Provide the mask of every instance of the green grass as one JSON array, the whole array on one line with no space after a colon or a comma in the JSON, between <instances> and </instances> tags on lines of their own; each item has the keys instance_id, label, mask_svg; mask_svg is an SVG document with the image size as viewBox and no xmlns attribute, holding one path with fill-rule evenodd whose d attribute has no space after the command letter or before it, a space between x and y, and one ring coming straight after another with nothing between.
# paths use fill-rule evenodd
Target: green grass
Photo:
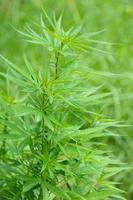
<instances>
[{"instance_id":1,"label":"green grass","mask_svg":"<svg viewBox=\"0 0 133 200\"><path fill-rule=\"evenodd\" d=\"M131 1L111 1L107 0L103 2L99 0L95 1L72 1L57 1L55 6L54 1L31 1L31 4L26 2L15 1L11 4L9 0L5 0L1 2L0 12L1 10L0 19L1 24L0 31L0 50L2 55L17 64L17 66L4 59L9 65L7 68L4 62L0 59L1 75L0 83L1 87L0 109L1 115L1 176L2 174L1 184L7 184L0 192L0 197L4 199L15 199L24 198L29 199L34 197L36 200L38 194L46 196L50 193L60 199L65 199L70 198L81 199L81 197L72 196L77 194L87 199L106 199L113 194L120 193L112 185L109 181L122 183L116 186L125 191L122 195L128 200L132 199L133 191L132 178L132 169L128 170L124 165L120 165L120 161L126 163L132 168L132 152L133 148L132 139L132 126L125 128L115 121L123 121L123 124L132 124L133 120L132 111L133 103L132 87L133 83L132 64L132 57L133 49L131 45L133 31L132 26L133 6ZM45 128L51 135L49 140L53 142L52 134L55 132L55 126L61 131L69 133L75 132L74 138L69 139L69 134L61 139L57 149L56 156L51 162L53 163L63 156L71 156L61 163L64 167L69 166L70 171L77 171L78 184L76 189L74 180L66 176L69 170L65 168L65 176L59 173L60 178L55 179L56 169L48 163L47 169L48 175L47 184L42 183L42 168L44 164L41 154L36 157L36 153L32 152L36 147L38 153L41 151L40 136L35 135L42 129L42 120L46 121ZM50 17L55 11L58 17L62 10L64 9L63 23L64 33L56 23L56 36L45 18L43 19L49 29L46 29L50 38L50 42L46 41L45 46L40 36L42 33L41 29L44 25L40 21L40 17L43 6ZM28 33L25 29L27 23L38 33L37 37L30 31L28 38L18 32ZM74 32L64 37L64 35L71 26L77 27L81 26L81 30L76 29L78 35L73 37ZM43 108L43 89L47 99L48 112L44 115ZM81 180L79 165L82 166L85 174L85 180L88 184ZM63 176L67 178L62 192L58 190L63 188L58 182ZM29 136L32 131L26 129L33 129L33 149ZM29 44L25 40L33 39L37 44ZM71 194L67 181L71 183L72 189L75 193ZM81 165L85 162L89 162L86 169ZM48 85L44 84L42 90L42 82L48 80ZM43 192L40 192L43 185L47 185ZM16 124L21 127L21 131L16 129ZM35 169L39 170L36 175L37 179L34 179L35 175ZM20 135L22 130L27 135ZM14 179L14 185L9 183ZM88 153L91 157L85 158ZM118 162L114 161L116 155ZM119 170L123 172L116 175ZM56 97L52 97L54 91ZM92 192L89 195L87 189ZM52 152L51 147L47 150ZM37 106L41 111L36 110ZM30 169L32 164L34 169ZM29 168L31 172L26 172ZM90 179L86 178L89 174ZM87 141L84 140L84 134ZM95 183L96 180L101 182ZM55 116L58 112L59 116ZM109 198L116 199L116 197ZM52 172L48 170L50 168Z\"/></svg>"}]
</instances>

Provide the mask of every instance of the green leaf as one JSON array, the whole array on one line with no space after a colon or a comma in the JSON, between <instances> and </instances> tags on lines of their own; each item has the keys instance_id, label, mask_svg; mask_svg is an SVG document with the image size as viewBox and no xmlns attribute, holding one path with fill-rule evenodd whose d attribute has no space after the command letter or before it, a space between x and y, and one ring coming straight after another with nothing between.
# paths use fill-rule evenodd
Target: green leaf
<instances>
[{"instance_id":1,"label":"green leaf","mask_svg":"<svg viewBox=\"0 0 133 200\"><path fill-rule=\"evenodd\" d=\"M31 81L31 79L27 74L26 72L22 70L10 61L3 56L1 54L0 56L13 70L27 79Z\"/></svg>"},{"instance_id":2,"label":"green leaf","mask_svg":"<svg viewBox=\"0 0 133 200\"><path fill-rule=\"evenodd\" d=\"M0 138L3 139L15 140L24 138L24 136L23 135L13 134L0 134Z\"/></svg>"},{"instance_id":3,"label":"green leaf","mask_svg":"<svg viewBox=\"0 0 133 200\"><path fill-rule=\"evenodd\" d=\"M39 184L39 180L34 178L31 178L30 180L26 182L23 186L23 192L22 190L23 193L27 192Z\"/></svg>"},{"instance_id":4,"label":"green leaf","mask_svg":"<svg viewBox=\"0 0 133 200\"><path fill-rule=\"evenodd\" d=\"M23 104L16 104L18 105L14 105L13 108L16 112L16 115L19 116L25 116L31 114L35 114L36 116L37 111L40 112L33 107L34 106L30 106Z\"/></svg>"},{"instance_id":5,"label":"green leaf","mask_svg":"<svg viewBox=\"0 0 133 200\"><path fill-rule=\"evenodd\" d=\"M69 195L73 198L71 199L83 200L87 200L87 199L76 192L74 191L68 191L68 194L71 194Z\"/></svg>"},{"instance_id":6,"label":"green leaf","mask_svg":"<svg viewBox=\"0 0 133 200\"><path fill-rule=\"evenodd\" d=\"M18 153L21 153L28 144L28 139L27 138L23 140L22 140L19 145L18 148Z\"/></svg>"},{"instance_id":7,"label":"green leaf","mask_svg":"<svg viewBox=\"0 0 133 200\"><path fill-rule=\"evenodd\" d=\"M47 182L46 181L46 186L50 191L56 195L58 196L56 197L60 197L63 198L67 200L71 200L71 198L64 189L59 189L61 188L57 187L54 185Z\"/></svg>"},{"instance_id":8,"label":"green leaf","mask_svg":"<svg viewBox=\"0 0 133 200\"><path fill-rule=\"evenodd\" d=\"M49 196L49 192L45 184L46 183L42 183L41 185L43 198L42 200L50 200Z\"/></svg>"},{"instance_id":9,"label":"green leaf","mask_svg":"<svg viewBox=\"0 0 133 200\"><path fill-rule=\"evenodd\" d=\"M44 121L45 125L51 130L54 131L54 128L52 123L48 115L46 114L42 115L44 116Z\"/></svg>"}]
</instances>

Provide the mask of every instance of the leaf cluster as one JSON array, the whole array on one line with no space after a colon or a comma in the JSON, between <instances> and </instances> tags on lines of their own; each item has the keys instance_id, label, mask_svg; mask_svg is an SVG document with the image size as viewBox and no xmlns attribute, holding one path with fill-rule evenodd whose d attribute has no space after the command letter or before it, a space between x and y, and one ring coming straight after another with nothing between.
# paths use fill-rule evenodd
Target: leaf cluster
<instances>
[{"instance_id":1,"label":"leaf cluster","mask_svg":"<svg viewBox=\"0 0 133 200\"><path fill-rule=\"evenodd\" d=\"M6 72L0 72L0 76L5 78L5 83L6 87L1 88L0 101L0 155L1 159L0 164L0 197L4 200L34 200L94 200L117 199L124 199L121 195L122 191L114 185L118 184L110 180L115 174L120 172L126 168L111 157L112 153L108 151L106 144L102 143L101 137L115 137L113 130L116 126L120 126L119 123L105 117L100 110L102 104L107 102L110 94L101 90L102 85L98 85L97 76L103 76L86 67L80 55L88 51L91 47L88 42L87 36L80 33L82 28L75 29L71 28L65 32L62 26L62 14L57 20L55 16L51 20L45 12L45 17L49 25L45 24L42 16L40 24L36 27L43 32L43 36L29 27L27 28L27 32L18 31L27 38L26 40L31 43L40 44L45 47L47 52L50 56L50 61L45 66L39 67L33 67L25 55L25 66L21 67L14 64L1 55L0 57L7 63L7 68Z\"/></svg>"}]
</instances>

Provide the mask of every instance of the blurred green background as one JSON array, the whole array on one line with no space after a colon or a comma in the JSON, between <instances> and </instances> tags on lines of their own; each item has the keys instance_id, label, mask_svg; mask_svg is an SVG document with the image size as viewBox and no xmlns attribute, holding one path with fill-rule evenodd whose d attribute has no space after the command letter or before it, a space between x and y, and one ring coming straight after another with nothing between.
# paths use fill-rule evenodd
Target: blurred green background
<instances>
[{"instance_id":1,"label":"blurred green background","mask_svg":"<svg viewBox=\"0 0 133 200\"><path fill-rule=\"evenodd\" d=\"M31 57L32 60L37 64L44 62L45 50L40 47L26 43L21 35L19 35L15 29L23 30L26 24L33 24L39 21L40 15L42 12L42 8L44 8L50 17L55 12L58 16L60 12L64 10L63 24L65 29L71 26L83 26L83 31L88 32L93 32L103 30L96 38L100 41L106 41L118 44L112 45L105 45L99 44L95 47L111 53L100 53L96 51L90 51L86 59L87 65L97 70L120 74L120 78L111 79L107 82L107 86L112 94L112 99L106 111L107 114L111 114L113 118L124 121L127 124L133 124L133 55L133 0L64 0L0 0L0 53L9 59L21 66L23 63L23 55L25 54ZM111 141L105 141L110 143L110 147L122 162L126 162L129 166L133 167L133 143L132 126L118 130L121 135L125 135L124 137L120 137ZM124 172L116 178L116 181L122 182L121 188L126 191L125 195L128 200L133 200L133 170L129 170ZM2 63L0 60L0 69L4 68Z\"/></svg>"}]
</instances>

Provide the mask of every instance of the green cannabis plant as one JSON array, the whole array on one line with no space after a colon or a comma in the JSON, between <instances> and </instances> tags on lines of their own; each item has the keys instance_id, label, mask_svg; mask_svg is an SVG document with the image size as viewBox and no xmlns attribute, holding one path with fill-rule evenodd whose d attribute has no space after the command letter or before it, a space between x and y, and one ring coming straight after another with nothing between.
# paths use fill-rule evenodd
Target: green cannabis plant
<instances>
[{"instance_id":1,"label":"green cannabis plant","mask_svg":"<svg viewBox=\"0 0 133 200\"><path fill-rule=\"evenodd\" d=\"M41 17L40 24L36 24L34 29L27 25L25 32L19 31L29 43L40 45L45 49L42 66L38 66L36 61L35 65L24 55L25 65L21 67L14 64L1 55L1 59L6 63L7 67L0 71L1 82L0 97L0 199L3 200L108 200L123 199L121 190L117 187L118 183L112 182L112 177L123 170L124 166L117 161L109 150L107 145L102 140L103 137L115 137L114 129L120 124L104 114L104 107L109 105L110 93L104 87L104 79L108 78L105 74L101 74L87 66L84 59L88 54L88 50L99 50L92 47L91 43L98 42L91 39L94 34L83 34L81 28L71 28L65 31L62 25L62 13L58 18L54 15L51 19L44 11L44 16Z\"/></svg>"}]
</instances>

